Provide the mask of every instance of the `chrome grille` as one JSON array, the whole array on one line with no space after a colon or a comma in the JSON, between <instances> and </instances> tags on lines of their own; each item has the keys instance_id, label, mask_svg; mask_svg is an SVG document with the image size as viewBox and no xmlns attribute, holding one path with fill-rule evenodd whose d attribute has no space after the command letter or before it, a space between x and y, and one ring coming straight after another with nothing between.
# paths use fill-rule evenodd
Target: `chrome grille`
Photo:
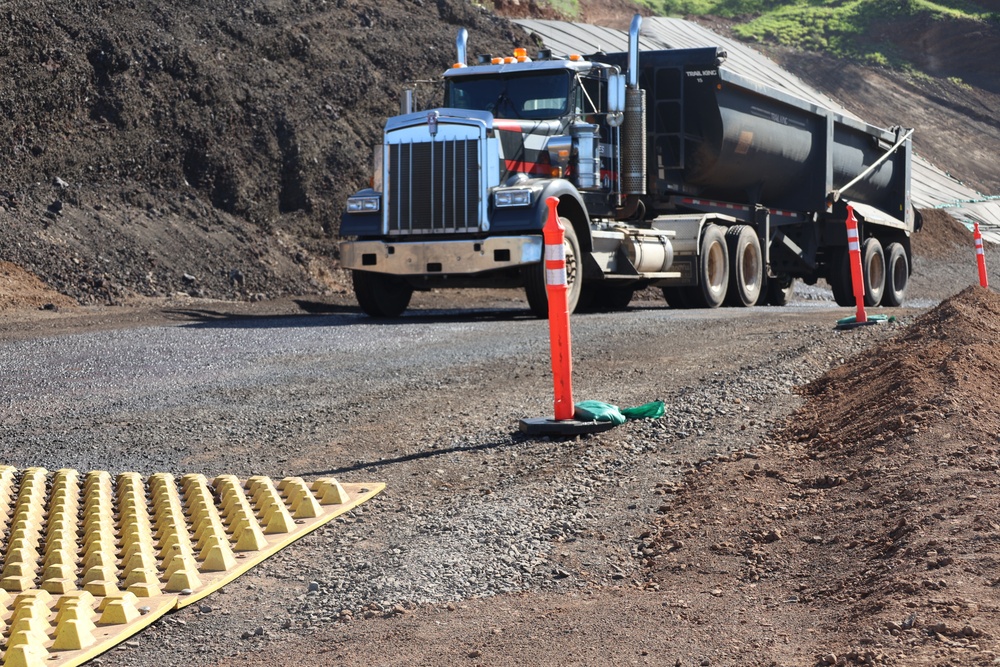
<instances>
[{"instance_id":1,"label":"chrome grille","mask_svg":"<svg viewBox=\"0 0 1000 667\"><path fill-rule=\"evenodd\" d=\"M451 233L479 230L480 185L479 143L473 139L448 139L440 141L390 144L386 189L388 193L387 209L388 229L391 234L428 233Z\"/></svg>"}]
</instances>

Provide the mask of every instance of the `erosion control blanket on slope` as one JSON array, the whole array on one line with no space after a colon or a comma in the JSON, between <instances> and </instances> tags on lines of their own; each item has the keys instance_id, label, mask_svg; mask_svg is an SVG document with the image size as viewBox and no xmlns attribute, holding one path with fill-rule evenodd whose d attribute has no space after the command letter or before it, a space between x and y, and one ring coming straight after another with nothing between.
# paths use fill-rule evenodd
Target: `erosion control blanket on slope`
<instances>
[{"instance_id":1,"label":"erosion control blanket on slope","mask_svg":"<svg viewBox=\"0 0 1000 667\"><path fill-rule=\"evenodd\" d=\"M621 408L605 402L591 400L575 403L575 418L581 421L611 422L617 425L623 424L627 419L650 418L659 418L663 416L665 407L663 401L656 401L629 408Z\"/></svg>"}]
</instances>

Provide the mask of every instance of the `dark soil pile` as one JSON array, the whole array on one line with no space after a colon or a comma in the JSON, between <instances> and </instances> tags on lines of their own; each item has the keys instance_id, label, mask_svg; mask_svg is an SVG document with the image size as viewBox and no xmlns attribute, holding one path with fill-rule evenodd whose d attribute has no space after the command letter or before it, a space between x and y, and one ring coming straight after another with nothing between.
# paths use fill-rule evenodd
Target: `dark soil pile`
<instances>
[{"instance_id":1,"label":"dark soil pile","mask_svg":"<svg viewBox=\"0 0 1000 667\"><path fill-rule=\"evenodd\" d=\"M692 474L688 485L661 489L674 499L665 503L659 528L644 544L650 587L665 590L692 576L703 579L721 608L728 604L733 618L753 626L762 652L752 664L940 664L993 665L1000 647L1000 614L996 603L997 555L1000 544L1000 480L1000 411L995 402L1000 386L1000 295L972 286L923 315L890 342L849 360L803 389L808 401L763 451L723 458L724 466L707 464ZM707 603L681 600L675 613L682 622L720 611ZM814 633L802 633L802 612L813 620Z\"/></svg>"},{"instance_id":2,"label":"dark soil pile","mask_svg":"<svg viewBox=\"0 0 1000 667\"><path fill-rule=\"evenodd\" d=\"M50 3L34 0L9 4L0 12L3 116L0 123L0 256L37 274L60 291L82 299L116 299L130 293L158 295L179 291L230 297L256 293L313 292L329 287L328 262L314 256L332 252L329 230L336 227L346 196L366 181L384 118L396 111L403 83L437 76L455 60L454 38L459 25L470 29L470 52L508 51L516 38L510 23L461 0L393 0L377 3L348 0L314 3L280 0L250 3L166 1ZM426 102L439 92L426 85L417 93Z\"/></svg>"}]
</instances>

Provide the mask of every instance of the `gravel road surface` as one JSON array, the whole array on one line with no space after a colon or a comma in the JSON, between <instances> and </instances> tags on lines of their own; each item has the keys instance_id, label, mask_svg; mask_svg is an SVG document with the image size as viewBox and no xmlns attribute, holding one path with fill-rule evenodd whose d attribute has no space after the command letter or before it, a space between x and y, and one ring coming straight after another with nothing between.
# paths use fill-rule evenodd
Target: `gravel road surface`
<instances>
[{"instance_id":1,"label":"gravel road surface","mask_svg":"<svg viewBox=\"0 0 1000 667\"><path fill-rule=\"evenodd\" d=\"M559 591L632 580L637 574L641 534L658 507L654 488L713 458L760 446L773 420L798 403L791 389L892 332L894 324L847 332L833 331L834 321L848 313L820 301L799 301L795 307L677 311L642 303L625 313L573 317L574 398L603 400L624 406L664 399L668 411L662 420L632 422L603 434L567 440L529 439L516 431L519 418L551 415L552 393L546 324L517 309L419 310L397 322L377 322L350 313L279 317L204 315L180 325L143 327L10 341L0 348L4 388L0 411L0 457L12 466L121 471L287 476L335 475L344 482L386 481L384 495L297 543L205 601L172 615L100 659L105 665L209 664L296 633L308 635L337 621L405 613L416 605L519 591Z\"/></svg>"}]
</instances>

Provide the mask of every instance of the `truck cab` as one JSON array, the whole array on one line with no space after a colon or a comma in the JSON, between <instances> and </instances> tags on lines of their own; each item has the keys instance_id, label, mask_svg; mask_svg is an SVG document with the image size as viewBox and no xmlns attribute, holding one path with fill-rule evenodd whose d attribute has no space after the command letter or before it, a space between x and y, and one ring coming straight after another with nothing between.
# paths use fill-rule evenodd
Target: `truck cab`
<instances>
[{"instance_id":1,"label":"truck cab","mask_svg":"<svg viewBox=\"0 0 1000 667\"><path fill-rule=\"evenodd\" d=\"M350 198L340 233L354 239L341 245L341 264L354 272L355 289L363 309L371 315L394 316L413 290L442 286L524 286L532 311L543 317L547 311L542 266L542 229L547 217L546 198L556 196L567 233L566 247L571 309L575 307L582 289L583 256L593 250L592 216L613 215L617 180L613 125L620 124L621 110L608 111L608 86L623 86L619 68L577 57L559 58L543 51L534 60L518 49L510 58L480 56L478 64L457 66L444 73L445 107L389 118L376 162L380 167L375 186Z\"/></svg>"}]
</instances>

